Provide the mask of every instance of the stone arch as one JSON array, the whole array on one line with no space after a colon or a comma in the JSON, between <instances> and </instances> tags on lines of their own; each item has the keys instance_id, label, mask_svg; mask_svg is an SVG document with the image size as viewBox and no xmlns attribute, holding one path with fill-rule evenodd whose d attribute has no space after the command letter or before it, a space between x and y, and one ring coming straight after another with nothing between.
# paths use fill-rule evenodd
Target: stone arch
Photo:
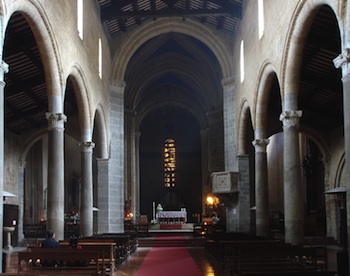
<instances>
[{"instance_id":1,"label":"stone arch","mask_svg":"<svg viewBox=\"0 0 350 276\"><path fill-rule=\"evenodd\" d=\"M336 8L334 3L326 3L322 0L301 0L296 8L287 33L282 63L281 82L282 101L286 103L285 95L291 93L295 93L298 89L300 81L300 74L299 74L302 63L302 55L307 36L313 22L314 18L318 12L318 8L326 4L329 5L334 12ZM295 102L289 104L293 106L286 106L290 110L297 110L297 103Z\"/></svg>"},{"instance_id":2,"label":"stone arch","mask_svg":"<svg viewBox=\"0 0 350 276\"><path fill-rule=\"evenodd\" d=\"M256 100L254 104L255 118L253 118L253 123L255 127L255 131L264 130L266 131L267 123L267 116L269 100L270 92L271 85L276 73L275 67L268 61L265 61L260 71L258 77L257 86L257 93ZM254 137L257 138L267 138L265 133L260 133L260 137Z\"/></svg>"},{"instance_id":3,"label":"stone arch","mask_svg":"<svg viewBox=\"0 0 350 276\"><path fill-rule=\"evenodd\" d=\"M326 166L331 157L330 158L331 155L329 147L328 148L327 143L321 135L316 131L309 127L307 128L302 127L304 126L300 126L300 132L304 134L312 139L314 143L318 146L319 149L322 154L323 158L323 164Z\"/></svg>"},{"instance_id":4,"label":"stone arch","mask_svg":"<svg viewBox=\"0 0 350 276\"><path fill-rule=\"evenodd\" d=\"M0 37L1 45L3 45L4 39L4 34L5 32L4 21L5 23L4 19L5 15L7 12L6 2L4 0L0 0L0 17L1 15L0 24L0 33L1 33Z\"/></svg>"},{"instance_id":5,"label":"stone arch","mask_svg":"<svg viewBox=\"0 0 350 276\"><path fill-rule=\"evenodd\" d=\"M301 72L304 59L304 49L311 29L320 9L325 5L336 17L338 8L339 2L335 1L330 1L313 0L309 1L300 1L294 11L287 33L281 69L281 74L282 78L281 85L281 90L283 102L283 111L294 111L299 109L299 100L298 96L300 83L302 78ZM324 194L323 194L325 187L329 187L330 183L329 179L330 165L328 161L329 155L326 140L323 140L321 134L309 127L307 131L300 123L299 132L309 136L323 156L322 165L317 163L317 169L318 177L322 177L322 181L316 181L315 178L310 178L310 173L302 179L306 189L302 192L306 195L307 207L305 210L305 222L308 218L312 218L311 208L317 209L317 214L327 219L326 225L331 222L327 218L328 214L331 210L328 205L323 203ZM325 225L316 224L309 220L313 226L322 231ZM315 198L310 205L309 197ZM336 20L339 30L339 16ZM307 173L305 163L303 162L305 172ZM289 179L289 183L288 187L291 183ZM285 164L285 170L287 165Z\"/></svg>"},{"instance_id":6,"label":"stone arch","mask_svg":"<svg viewBox=\"0 0 350 276\"><path fill-rule=\"evenodd\" d=\"M198 89L193 89L191 93L193 94L187 97L197 98L197 101L205 108L209 108L212 106L209 106L210 103L214 105L215 100L213 96L209 98L208 93L202 93L205 95L198 95L198 91L204 91L210 85L204 85L204 80L201 84L196 77L190 74L190 71L186 69L182 70L180 66L176 66L176 68L170 68L167 66L161 70L153 72L153 71L149 74L147 73L145 78L141 78L145 80L140 86L137 90L134 88L135 93L133 93L133 107L137 109L139 102L135 102L135 99L140 99L139 95L145 90L143 89L148 83L146 80L152 81L160 76L169 72L176 72L180 78L184 79L190 83L194 87L198 87Z\"/></svg>"},{"instance_id":7,"label":"stone arch","mask_svg":"<svg viewBox=\"0 0 350 276\"><path fill-rule=\"evenodd\" d=\"M48 133L47 129L43 129L29 136L21 143L20 148L20 154L19 161L25 161L28 154L33 145L43 138L43 137L47 135Z\"/></svg>"},{"instance_id":8,"label":"stone arch","mask_svg":"<svg viewBox=\"0 0 350 276\"><path fill-rule=\"evenodd\" d=\"M300 82L300 71L302 60L302 53L309 30L320 7L326 5L330 7L339 21L339 17L336 11L340 12L340 17L346 17L344 8L346 5L345 1L327 1L327 2L320 0L301 0L296 8L289 28L283 56L282 67L282 73L281 92L283 97L288 93L298 91L297 87ZM326 165L330 157L330 151L325 140L315 131L309 127L306 129L301 124L300 131L304 133L312 139L318 146L324 157L324 164ZM343 26L338 24L341 38L343 31ZM292 108L297 109L297 105Z\"/></svg>"},{"instance_id":9,"label":"stone arch","mask_svg":"<svg viewBox=\"0 0 350 276\"><path fill-rule=\"evenodd\" d=\"M108 158L108 136L107 129L106 116L103 109L102 104L98 103L95 110L93 125L92 129L97 131L96 132L96 133L100 139L100 144L96 147L100 149L100 157L103 158Z\"/></svg>"},{"instance_id":10,"label":"stone arch","mask_svg":"<svg viewBox=\"0 0 350 276\"><path fill-rule=\"evenodd\" d=\"M42 58L43 67L45 72L45 79L47 87L48 95L50 99L48 108L49 112L62 112L62 84L64 83L62 73L62 65L60 59L58 48L50 22L50 21L39 1L30 0L28 1L14 1L8 8L8 12L5 16L4 20L6 23L4 30L5 33L10 18L14 12L20 12L26 19L30 26L38 46L39 51Z\"/></svg>"},{"instance_id":11,"label":"stone arch","mask_svg":"<svg viewBox=\"0 0 350 276\"><path fill-rule=\"evenodd\" d=\"M91 134L92 118L90 108L90 102L89 96L86 85L86 78L80 65L74 64L68 72L68 78L70 75L73 86L75 95L77 100L77 104L80 124L81 131L81 135L80 139L84 142L87 141L91 141L91 137L92 133Z\"/></svg>"},{"instance_id":12,"label":"stone arch","mask_svg":"<svg viewBox=\"0 0 350 276\"><path fill-rule=\"evenodd\" d=\"M327 1L327 2L320 0L302 0L296 7L287 34L282 63L281 82L281 95L284 103L289 102L285 95L292 93L298 93L298 87L300 83L300 72L303 60L302 56L306 40L310 29L318 12L320 7L327 5L333 12L339 21L339 17L336 11L344 15L342 9L338 7L344 7L345 3L344 1ZM330 150L325 139L315 130L309 127L307 129L300 125L299 131L303 133L315 142L323 156L323 163L326 171L329 171ZM298 110L297 96L295 96L293 101L283 106L284 110ZM342 37L343 30L341 25L337 24ZM325 184L327 186L327 180Z\"/></svg>"},{"instance_id":13,"label":"stone arch","mask_svg":"<svg viewBox=\"0 0 350 276\"><path fill-rule=\"evenodd\" d=\"M144 24L138 29L125 39L120 49L114 57L114 62L115 66L112 72L112 79L120 80L124 80L126 69L129 61L137 49L144 43L157 35L169 32L176 32L186 34L196 38L208 46L217 58L222 69L223 74L223 78L229 77L233 75L232 56L229 45L222 44L222 41L227 41L228 37L217 39L218 33L205 26L190 19L186 19L185 23L181 18L163 18L158 20L149 22Z\"/></svg>"},{"instance_id":14,"label":"stone arch","mask_svg":"<svg viewBox=\"0 0 350 276\"><path fill-rule=\"evenodd\" d=\"M138 79L139 83L130 84L129 91L135 91L134 93L130 93L130 95L126 95L125 104L128 106L136 108L137 104L136 99L139 99L140 94L149 83L163 75L167 73L174 72L180 77L186 80L194 86L198 88L191 93L198 93L195 91L215 91L214 87L207 80L199 81L199 76L202 72L200 68L197 70L200 72L194 72L189 68L183 68L183 63L178 59L174 61L169 64L169 59L161 59L157 64L157 68L150 69L148 72L146 72ZM197 95L198 99L203 99L200 103L209 107L215 103L216 98L218 98L217 94L208 92L201 95Z\"/></svg>"},{"instance_id":15,"label":"stone arch","mask_svg":"<svg viewBox=\"0 0 350 276\"><path fill-rule=\"evenodd\" d=\"M246 126L249 119L250 112L250 107L248 102L247 99L243 99L241 104L240 111L238 129L238 136L237 134L238 140L237 155L244 155L246 154L246 150L245 145L247 143L246 134L247 136L246 130L247 132Z\"/></svg>"},{"instance_id":16,"label":"stone arch","mask_svg":"<svg viewBox=\"0 0 350 276\"><path fill-rule=\"evenodd\" d=\"M207 124L207 120L206 116L202 116L203 112L196 112L197 109L195 108L187 102L177 102L175 105L188 111L197 121L201 129L205 129L209 126ZM143 111L138 114L135 129L139 129L139 127L143 120L147 115L160 108L169 105L174 105L174 102L171 101L171 99L165 102L163 100L162 102L154 103L151 105L143 109Z\"/></svg>"},{"instance_id":17,"label":"stone arch","mask_svg":"<svg viewBox=\"0 0 350 276\"><path fill-rule=\"evenodd\" d=\"M345 158L345 153L344 152L340 159L337 166L336 171L335 177L333 183L334 183L334 187L331 188L333 188L340 187L342 178L344 177Z\"/></svg>"}]
</instances>

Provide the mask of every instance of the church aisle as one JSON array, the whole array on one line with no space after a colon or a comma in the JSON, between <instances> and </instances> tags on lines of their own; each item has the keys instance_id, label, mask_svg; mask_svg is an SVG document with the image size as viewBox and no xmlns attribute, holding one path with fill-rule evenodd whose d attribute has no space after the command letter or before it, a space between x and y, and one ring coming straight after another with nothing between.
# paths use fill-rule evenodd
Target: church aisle
<instances>
[{"instance_id":1,"label":"church aisle","mask_svg":"<svg viewBox=\"0 0 350 276\"><path fill-rule=\"evenodd\" d=\"M199 268L194 261L186 248L182 247L164 247L162 248L158 247L156 248L152 248L147 255L136 273L136 276L160 275L175 276L182 275L201 276L202 274Z\"/></svg>"},{"instance_id":2,"label":"church aisle","mask_svg":"<svg viewBox=\"0 0 350 276\"><path fill-rule=\"evenodd\" d=\"M220 267L210 254L202 247L188 247L188 250L191 256L201 271L201 275L206 276L214 276L218 275L223 276L230 275L229 273L220 268ZM143 247L139 247L136 251L117 271L113 276L135 276L143 261L146 256L152 248L148 247L149 248ZM184 276L191 276L193 275L187 274L181 274ZM151 276L157 276L156 274Z\"/></svg>"}]
</instances>

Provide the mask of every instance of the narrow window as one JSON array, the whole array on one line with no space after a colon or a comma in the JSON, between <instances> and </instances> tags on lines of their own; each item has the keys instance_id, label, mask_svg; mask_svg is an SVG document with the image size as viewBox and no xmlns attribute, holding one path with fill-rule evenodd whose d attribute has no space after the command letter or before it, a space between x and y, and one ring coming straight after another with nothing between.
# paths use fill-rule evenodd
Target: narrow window
<instances>
[{"instance_id":1,"label":"narrow window","mask_svg":"<svg viewBox=\"0 0 350 276\"><path fill-rule=\"evenodd\" d=\"M83 0L77 0L77 26L78 34L81 40L83 40Z\"/></svg>"},{"instance_id":2,"label":"narrow window","mask_svg":"<svg viewBox=\"0 0 350 276\"><path fill-rule=\"evenodd\" d=\"M102 43L100 38L99 40L99 51L98 60L99 76L101 80L102 78Z\"/></svg>"},{"instance_id":3,"label":"narrow window","mask_svg":"<svg viewBox=\"0 0 350 276\"><path fill-rule=\"evenodd\" d=\"M259 40L261 39L264 33L264 11L263 0L258 0L258 16L259 32Z\"/></svg>"},{"instance_id":4,"label":"narrow window","mask_svg":"<svg viewBox=\"0 0 350 276\"><path fill-rule=\"evenodd\" d=\"M241 83L243 83L244 79L244 42L242 39L240 47L240 69Z\"/></svg>"},{"instance_id":5,"label":"narrow window","mask_svg":"<svg viewBox=\"0 0 350 276\"><path fill-rule=\"evenodd\" d=\"M163 161L164 167L164 186L169 188L171 187L175 187L176 165L176 155L175 140L171 138L167 139L166 140L164 146L163 153L163 157L164 163Z\"/></svg>"}]
</instances>

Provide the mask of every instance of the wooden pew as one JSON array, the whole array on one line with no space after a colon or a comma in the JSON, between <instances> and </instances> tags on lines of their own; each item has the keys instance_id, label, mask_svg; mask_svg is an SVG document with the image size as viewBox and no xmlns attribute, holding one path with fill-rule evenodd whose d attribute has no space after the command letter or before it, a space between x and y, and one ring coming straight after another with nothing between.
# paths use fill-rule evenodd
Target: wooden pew
<instances>
[{"instance_id":1,"label":"wooden pew","mask_svg":"<svg viewBox=\"0 0 350 276\"><path fill-rule=\"evenodd\" d=\"M136 235L127 235L123 233L103 233L105 234L97 235L93 235L95 236L85 238L80 240L79 245L83 241L113 241L117 244L116 245L114 249L115 263L115 268L119 268L137 248L137 239Z\"/></svg>"},{"instance_id":2,"label":"wooden pew","mask_svg":"<svg viewBox=\"0 0 350 276\"><path fill-rule=\"evenodd\" d=\"M301 246L293 246L285 243L279 240L221 240L217 241L211 241L207 246L207 248L210 252L215 254L222 267L232 272L237 273L246 268L256 267L263 261L271 265L280 266L285 266L285 269L295 267L298 269L302 266L307 266L316 270L316 252L311 248L304 248ZM265 264L261 264L262 268L264 268Z\"/></svg>"},{"instance_id":3,"label":"wooden pew","mask_svg":"<svg viewBox=\"0 0 350 276\"><path fill-rule=\"evenodd\" d=\"M247 275L248 272L254 275L253 273L264 273L274 275L270 272L278 273L279 272L283 275L295 274L300 275L309 275L319 271L316 261L317 260L316 251L312 248L305 248L302 246L294 246L289 244L277 243L247 242L249 243L240 243L235 247L233 255L235 256L233 263L231 267L231 271L237 272L241 275ZM334 275L334 272L330 272L330 275Z\"/></svg>"},{"instance_id":4,"label":"wooden pew","mask_svg":"<svg viewBox=\"0 0 350 276\"><path fill-rule=\"evenodd\" d=\"M125 222L124 225L124 230L125 234L131 235L135 235L138 237L147 237L149 234L149 224L145 223L141 224L136 224L129 222Z\"/></svg>"},{"instance_id":5,"label":"wooden pew","mask_svg":"<svg viewBox=\"0 0 350 276\"><path fill-rule=\"evenodd\" d=\"M137 245L137 240L136 235L126 235L123 233L108 233L96 235L89 237L80 238L78 244L82 246L83 248L88 247L92 249L95 247L100 248L108 244L112 246L108 254L109 258L105 259L105 264L110 267L110 270L112 273L122 265L132 253L136 251ZM60 241L61 246L68 247L69 241Z\"/></svg>"},{"instance_id":6,"label":"wooden pew","mask_svg":"<svg viewBox=\"0 0 350 276\"><path fill-rule=\"evenodd\" d=\"M101 275L101 270L98 261L99 256L97 251L65 249L61 248L55 249L37 248L33 250L21 251L18 252L18 274L29 274L38 271L42 275L66 274L73 275Z\"/></svg>"},{"instance_id":7,"label":"wooden pew","mask_svg":"<svg viewBox=\"0 0 350 276\"><path fill-rule=\"evenodd\" d=\"M212 253L217 260L221 265L224 268L233 270L237 270L236 265L237 267L237 260L239 256L239 252L243 247L250 248L254 248L269 247L273 245L279 245L284 246L285 244L278 240L220 240L216 241L207 242L206 245L207 250Z\"/></svg>"},{"instance_id":8,"label":"wooden pew","mask_svg":"<svg viewBox=\"0 0 350 276\"><path fill-rule=\"evenodd\" d=\"M102 272L103 270L103 274L108 274L108 272L112 272L112 273L116 270L115 265L115 248L117 244L114 240L94 240L88 239L90 240L80 240L78 244L83 247L82 248L82 249L90 251L94 251L98 253L98 258L99 264L101 267ZM60 241L60 249L65 249L69 248L69 241ZM70 250L74 250L76 249L72 249Z\"/></svg>"}]
</instances>

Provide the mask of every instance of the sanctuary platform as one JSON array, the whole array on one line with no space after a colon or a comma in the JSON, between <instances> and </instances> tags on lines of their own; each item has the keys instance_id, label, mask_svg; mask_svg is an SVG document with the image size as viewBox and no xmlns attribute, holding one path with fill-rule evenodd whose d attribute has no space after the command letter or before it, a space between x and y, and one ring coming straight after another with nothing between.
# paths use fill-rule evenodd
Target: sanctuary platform
<instances>
[{"instance_id":1,"label":"sanctuary platform","mask_svg":"<svg viewBox=\"0 0 350 276\"><path fill-rule=\"evenodd\" d=\"M161 224L157 223L152 225L151 223L149 226L149 233L154 233L169 232L188 233L192 233L194 228L193 229L194 225L193 223L188 223L168 224Z\"/></svg>"}]
</instances>

